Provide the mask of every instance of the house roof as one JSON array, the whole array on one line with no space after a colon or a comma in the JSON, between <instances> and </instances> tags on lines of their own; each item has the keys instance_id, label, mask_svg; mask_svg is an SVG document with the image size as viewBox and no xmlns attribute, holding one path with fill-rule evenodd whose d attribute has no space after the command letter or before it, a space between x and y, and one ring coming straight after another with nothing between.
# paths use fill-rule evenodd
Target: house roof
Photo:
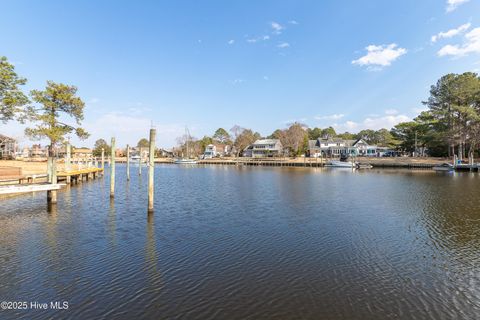
<instances>
[{"instance_id":1,"label":"house roof","mask_svg":"<svg viewBox=\"0 0 480 320\"><path fill-rule=\"evenodd\" d=\"M260 140L256 140L253 145L258 145L271 144L275 144L280 141L278 140L280 139L258 139Z\"/></svg>"},{"instance_id":2,"label":"house roof","mask_svg":"<svg viewBox=\"0 0 480 320\"><path fill-rule=\"evenodd\" d=\"M15 139L2 134L0 134L0 141L3 142L13 142L17 141Z\"/></svg>"}]
</instances>

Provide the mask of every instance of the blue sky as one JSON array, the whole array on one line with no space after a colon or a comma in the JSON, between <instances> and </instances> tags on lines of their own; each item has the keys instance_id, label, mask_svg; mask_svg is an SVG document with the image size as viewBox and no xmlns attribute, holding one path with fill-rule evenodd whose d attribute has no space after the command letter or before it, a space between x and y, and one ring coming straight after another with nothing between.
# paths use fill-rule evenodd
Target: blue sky
<instances>
[{"instance_id":1,"label":"blue sky","mask_svg":"<svg viewBox=\"0 0 480 320\"><path fill-rule=\"evenodd\" d=\"M217 127L231 128L235 124L255 130L265 135L294 121L299 121L312 127L333 125L338 131L356 132L367 127L377 129L413 118L422 107L421 101L427 99L429 87L443 74L480 70L480 0L324 1L43 1L3 0L1 5L0 34L0 55L5 55L14 63L19 74L28 79L27 89L43 88L47 79L76 85L86 105L84 126L93 134L86 142L73 142L78 145L92 145L95 139L116 136L119 145L134 144L142 137L146 137L152 121L158 132L158 146L172 147L187 125L193 136L211 135ZM0 132L16 136L25 144L31 143L22 136L23 126L13 122L0 125Z\"/></svg>"}]
</instances>

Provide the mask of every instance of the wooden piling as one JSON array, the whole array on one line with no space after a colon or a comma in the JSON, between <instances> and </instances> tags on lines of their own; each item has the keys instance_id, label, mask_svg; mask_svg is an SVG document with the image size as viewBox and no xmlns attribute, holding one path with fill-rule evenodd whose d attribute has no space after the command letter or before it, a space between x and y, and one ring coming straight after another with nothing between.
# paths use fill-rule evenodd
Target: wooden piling
<instances>
[{"instance_id":1,"label":"wooden piling","mask_svg":"<svg viewBox=\"0 0 480 320\"><path fill-rule=\"evenodd\" d=\"M47 168L48 182L52 184L57 184L57 171L55 158L53 156L49 156L47 162ZM48 191L47 192L47 202L53 204L57 203L57 191L55 190L50 190Z\"/></svg>"},{"instance_id":2,"label":"wooden piling","mask_svg":"<svg viewBox=\"0 0 480 320\"><path fill-rule=\"evenodd\" d=\"M127 143L126 154L126 158L127 156L126 163L126 167L127 181L131 180L130 179L130 148L128 144Z\"/></svg>"},{"instance_id":3,"label":"wooden piling","mask_svg":"<svg viewBox=\"0 0 480 320\"><path fill-rule=\"evenodd\" d=\"M101 166L102 170L104 170L105 156L104 152L104 148L102 148L101 151Z\"/></svg>"},{"instance_id":4,"label":"wooden piling","mask_svg":"<svg viewBox=\"0 0 480 320\"><path fill-rule=\"evenodd\" d=\"M110 159L111 157L110 170L110 197L112 198L114 197L115 185L115 138L112 137L111 140L111 154Z\"/></svg>"},{"instance_id":5,"label":"wooden piling","mask_svg":"<svg viewBox=\"0 0 480 320\"><path fill-rule=\"evenodd\" d=\"M155 148L156 130L154 129L150 129L149 154L149 170L148 191L148 213L153 212L154 206L154 162Z\"/></svg>"},{"instance_id":6,"label":"wooden piling","mask_svg":"<svg viewBox=\"0 0 480 320\"><path fill-rule=\"evenodd\" d=\"M139 175L141 175L142 171L142 166L141 168L142 160L142 149L143 148L139 147Z\"/></svg>"},{"instance_id":7,"label":"wooden piling","mask_svg":"<svg viewBox=\"0 0 480 320\"><path fill-rule=\"evenodd\" d=\"M71 147L70 143L67 143L66 148L66 152L65 167L65 171L67 172L71 171ZM71 183L71 179L70 175L67 175L66 179L66 183L69 184Z\"/></svg>"}]
</instances>

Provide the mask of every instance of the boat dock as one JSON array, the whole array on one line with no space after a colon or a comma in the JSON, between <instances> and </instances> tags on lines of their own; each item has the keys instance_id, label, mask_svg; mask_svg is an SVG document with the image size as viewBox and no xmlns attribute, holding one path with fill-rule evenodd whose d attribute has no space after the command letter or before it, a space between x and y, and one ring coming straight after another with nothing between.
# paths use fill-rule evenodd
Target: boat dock
<instances>
[{"instance_id":1,"label":"boat dock","mask_svg":"<svg viewBox=\"0 0 480 320\"><path fill-rule=\"evenodd\" d=\"M103 174L104 169L96 167L92 167L90 168L81 169L70 171L61 171L57 173L57 178L60 182L60 180L69 182L76 183L80 182L84 180L95 179L99 174Z\"/></svg>"},{"instance_id":2,"label":"boat dock","mask_svg":"<svg viewBox=\"0 0 480 320\"><path fill-rule=\"evenodd\" d=\"M26 184L8 185L4 185L0 186L0 195L5 195L23 193L43 191L47 191L58 190L62 187L66 185L64 184L59 184L41 183L38 183L34 184Z\"/></svg>"}]
</instances>

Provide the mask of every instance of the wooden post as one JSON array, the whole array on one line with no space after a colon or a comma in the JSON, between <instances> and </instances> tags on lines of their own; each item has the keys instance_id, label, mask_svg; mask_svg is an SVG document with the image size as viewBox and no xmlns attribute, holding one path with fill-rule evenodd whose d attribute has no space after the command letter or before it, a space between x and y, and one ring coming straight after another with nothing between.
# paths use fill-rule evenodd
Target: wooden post
<instances>
[{"instance_id":1,"label":"wooden post","mask_svg":"<svg viewBox=\"0 0 480 320\"><path fill-rule=\"evenodd\" d=\"M111 152L110 175L110 197L112 198L114 197L115 181L115 138L112 137L111 140Z\"/></svg>"},{"instance_id":2,"label":"wooden post","mask_svg":"<svg viewBox=\"0 0 480 320\"><path fill-rule=\"evenodd\" d=\"M67 143L66 148L66 153L65 166L65 170L67 173L71 171L71 147L70 143ZM66 183L69 184L71 183L71 179L70 175L67 174L66 179Z\"/></svg>"},{"instance_id":3,"label":"wooden post","mask_svg":"<svg viewBox=\"0 0 480 320\"><path fill-rule=\"evenodd\" d=\"M148 213L153 212L154 206L154 158L155 148L156 130L154 129L150 129L149 154L149 170L148 191Z\"/></svg>"},{"instance_id":4,"label":"wooden post","mask_svg":"<svg viewBox=\"0 0 480 320\"><path fill-rule=\"evenodd\" d=\"M104 148L102 148L101 151L101 161L102 175L104 175L104 167L105 159Z\"/></svg>"},{"instance_id":5,"label":"wooden post","mask_svg":"<svg viewBox=\"0 0 480 320\"><path fill-rule=\"evenodd\" d=\"M127 181L131 180L130 179L130 148L128 144L127 143L126 154L126 158L127 156L126 163L126 167Z\"/></svg>"},{"instance_id":6,"label":"wooden post","mask_svg":"<svg viewBox=\"0 0 480 320\"><path fill-rule=\"evenodd\" d=\"M142 171L141 165L142 163L142 149L143 148L139 147L139 175L141 175Z\"/></svg>"},{"instance_id":7,"label":"wooden post","mask_svg":"<svg viewBox=\"0 0 480 320\"><path fill-rule=\"evenodd\" d=\"M49 154L47 162L47 168L48 182L52 184L56 184L57 183L56 162L53 156L52 146L50 146L49 149ZM47 192L47 202L53 204L57 203L57 191L55 190L50 190L48 191Z\"/></svg>"}]
</instances>

